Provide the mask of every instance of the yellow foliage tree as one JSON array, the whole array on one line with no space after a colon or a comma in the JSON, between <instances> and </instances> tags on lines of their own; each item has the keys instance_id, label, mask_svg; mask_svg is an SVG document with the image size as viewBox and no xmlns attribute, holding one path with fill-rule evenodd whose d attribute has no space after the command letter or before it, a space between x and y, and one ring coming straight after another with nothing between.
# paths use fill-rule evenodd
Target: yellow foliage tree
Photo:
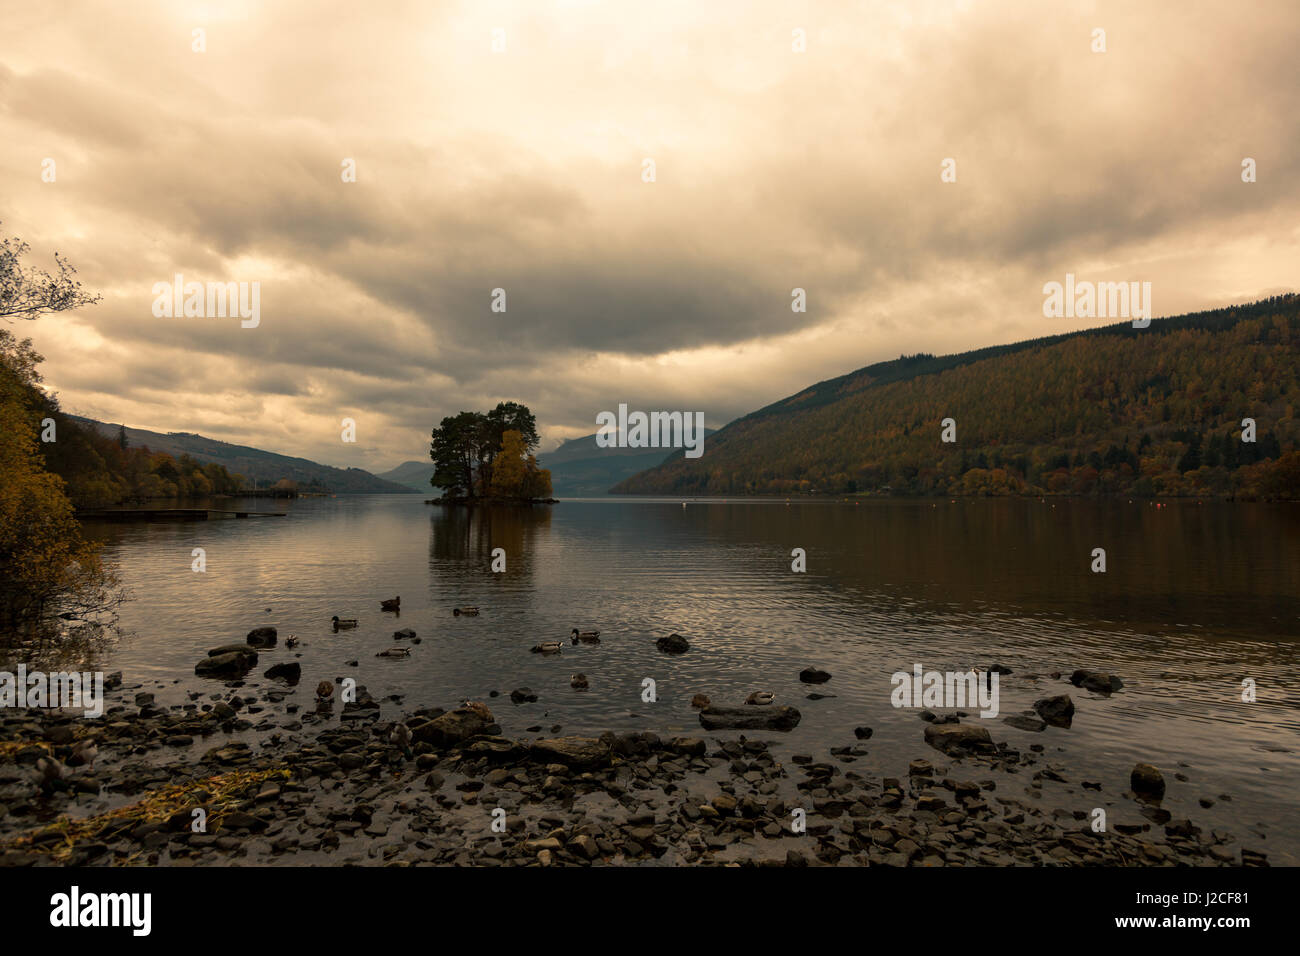
<instances>
[{"instance_id":1,"label":"yellow foliage tree","mask_svg":"<svg viewBox=\"0 0 1300 956\"><path fill-rule=\"evenodd\" d=\"M494 496L510 498L545 498L551 495L551 480L550 471L539 467L535 456L527 453L527 447L521 432L517 430L508 430L504 432L500 451L496 457L493 465L491 490Z\"/></svg>"},{"instance_id":2,"label":"yellow foliage tree","mask_svg":"<svg viewBox=\"0 0 1300 956\"><path fill-rule=\"evenodd\" d=\"M0 401L0 628L10 629L36 622L60 608L78 614L106 608L115 602L112 593L115 583L101 565L97 548L84 540L61 478L42 469L33 420L21 403Z\"/></svg>"}]
</instances>

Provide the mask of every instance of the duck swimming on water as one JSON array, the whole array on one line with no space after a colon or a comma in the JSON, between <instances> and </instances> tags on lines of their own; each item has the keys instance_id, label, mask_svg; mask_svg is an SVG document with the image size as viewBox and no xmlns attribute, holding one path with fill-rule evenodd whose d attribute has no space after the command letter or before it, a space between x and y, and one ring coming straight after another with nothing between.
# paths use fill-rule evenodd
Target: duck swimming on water
<instances>
[{"instance_id":1,"label":"duck swimming on water","mask_svg":"<svg viewBox=\"0 0 1300 956\"><path fill-rule=\"evenodd\" d=\"M358 624L358 619L341 619L337 615L332 618L332 623L334 630L357 628Z\"/></svg>"}]
</instances>

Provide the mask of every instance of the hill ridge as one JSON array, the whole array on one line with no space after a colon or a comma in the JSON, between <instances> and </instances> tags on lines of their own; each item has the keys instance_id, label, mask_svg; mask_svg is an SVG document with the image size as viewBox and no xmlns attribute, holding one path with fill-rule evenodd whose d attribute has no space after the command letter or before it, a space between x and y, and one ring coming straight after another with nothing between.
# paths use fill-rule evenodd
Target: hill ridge
<instances>
[{"instance_id":1,"label":"hill ridge","mask_svg":"<svg viewBox=\"0 0 1300 956\"><path fill-rule=\"evenodd\" d=\"M939 357L923 353L869 365L817 383L737 419L713 436L703 457L693 462L679 456L619 483L614 493L708 495L820 493L990 494L1093 493L1168 494L1288 494L1297 481L1276 461L1296 448L1300 433L1294 411L1300 388L1300 297L1290 293L1251 303L1153 320L1148 328L1136 329L1128 322L1056 334ZM1240 442L1242 417L1258 418L1257 441ZM954 417L957 442L940 443L940 422Z\"/></svg>"}]
</instances>

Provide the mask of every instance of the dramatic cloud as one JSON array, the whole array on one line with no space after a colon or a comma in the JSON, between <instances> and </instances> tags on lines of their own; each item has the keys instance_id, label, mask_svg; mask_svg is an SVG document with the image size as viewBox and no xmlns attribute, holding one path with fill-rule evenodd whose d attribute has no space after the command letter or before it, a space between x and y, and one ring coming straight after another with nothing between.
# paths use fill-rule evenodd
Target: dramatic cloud
<instances>
[{"instance_id":1,"label":"dramatic cloud","mask_svg":"<svg viewBox=\"0 0 1300 956\"><path fill-rule=\"evenodd\" d=\"M1290 0L1251 6L1187 3L490 3L439 4L249 3L35 4L8 12L0 47L0 171L7 187L0 230L72 260L100 305L23 326L47 357L45 376L69 410L149 429L193 431L337 464L383 469L426 453L428 428L443 416L513 398L533 406L548 442L594 431L596 412L619 405L703 411L713 427L816 382L907 351L949 352L1067 330L1084 322L1042 318L1042 286L1071 272L1095 280L1151 281L1156 315L1176 314L1294 289L1300 250L1300 92L1293 63L1300 8ZM178 274L197 282L260 282L261 324L241 329L238 318L155 318L153 286ZM358 421L357 445L340 442L342 418ZM790 311L793 288L807 290L807 313ZM494 288L506 290L508 312L490 311ZM1256 160L1259 181L1242 183L1244 158ZM956 160L957 182L940 181L944 159ZM342 180L344 161L356 161L356 183ZM493 52L493 29L504 29L505 51ZM795 29L806 35L806 53L792 50Z\"/></svg>"}]
</instances>

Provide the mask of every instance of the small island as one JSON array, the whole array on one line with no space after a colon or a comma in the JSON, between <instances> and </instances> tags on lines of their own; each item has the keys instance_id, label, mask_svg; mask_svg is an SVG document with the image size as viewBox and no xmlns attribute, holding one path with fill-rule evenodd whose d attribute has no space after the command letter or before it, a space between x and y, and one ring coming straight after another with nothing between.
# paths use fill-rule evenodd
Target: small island
<instances>
[{"instance_id":1,"label":"small island","mask_svg":"<svg viewBox=\"0 0 1300 956\"><path fill-rule=\"evenodd\" d=\"M554 504L550 471L539 466L534 450L540 442L535 417L527 406L516 402L503 402L487 413L468 411L444 418L431 432L430 456L435 466L430 483L443 491L442 497L426 500L427 504L450 505L519 505Z\"/></svg>"}]
</instances>

